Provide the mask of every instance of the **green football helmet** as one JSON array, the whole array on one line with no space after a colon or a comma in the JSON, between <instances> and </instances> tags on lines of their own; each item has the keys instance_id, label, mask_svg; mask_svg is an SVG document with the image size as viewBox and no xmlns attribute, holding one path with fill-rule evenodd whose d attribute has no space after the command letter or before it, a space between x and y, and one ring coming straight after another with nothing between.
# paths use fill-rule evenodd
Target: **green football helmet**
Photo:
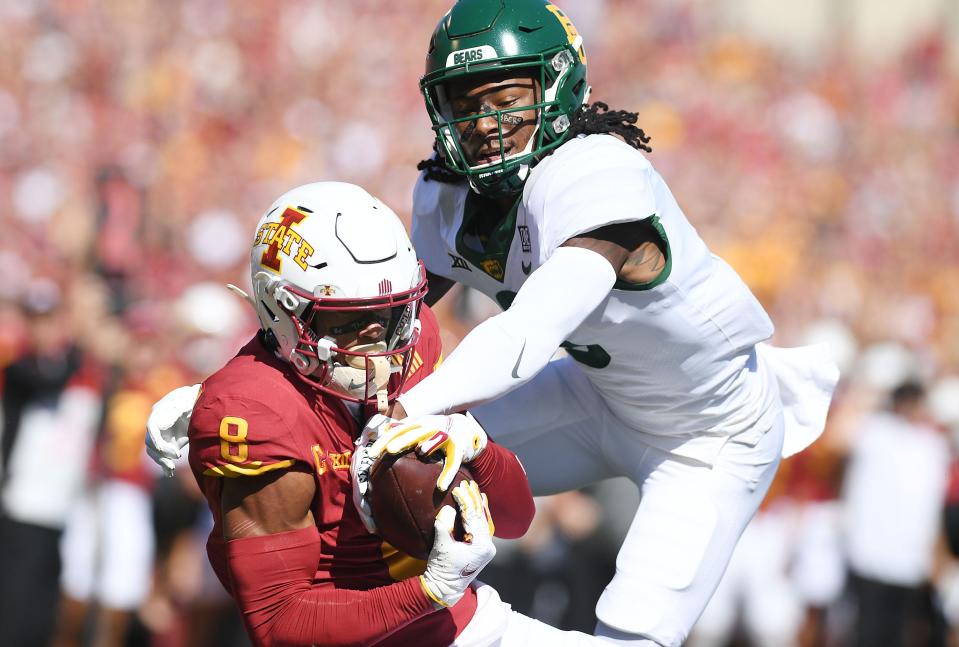
<instances>
[{"instance_id":1,"label":"green football helmet","mask_svg":"<svg viewBox=\"0 0 959 647\"><path fill-rule=\"evenodd\" d=\"M430 42L425 73L419 84L436 134L436 148L450 169L467 177L474 191L490 197L514 194L521 190L531 168L547 152L564 142L575 111L587 102L590 90L586 77L586 57L581 37L567 16L556 6L545 0L459 0L438 23ZM447 83L514 69L520 74L529 74L539 82L536 103L455 118L447 96ZM524 150L501 156L495 161L471 165L465 154L457 125L483 117L495 117L498 126L500 151L504 150L504 114L536 109L536 128Z\"/></svg>"}]
</instances>

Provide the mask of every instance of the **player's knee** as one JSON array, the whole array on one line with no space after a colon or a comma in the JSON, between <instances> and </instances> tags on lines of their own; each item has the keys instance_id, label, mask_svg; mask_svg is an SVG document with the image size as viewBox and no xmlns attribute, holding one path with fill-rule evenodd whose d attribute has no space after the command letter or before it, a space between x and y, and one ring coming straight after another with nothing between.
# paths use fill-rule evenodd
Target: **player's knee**
<instances>
[{"instance_id":1,"label":"player's knee","mask_svg":"<svg viewBox=\"0 0 959 647\"><path fill-rule=\"evenodd\" d=\"M702 609L688 595L690 589L675 589L662 586L644 585L636 580L617 578L607 587L597 604L596 611L598 621L597 630L601 628L607 633L597 635L617 639L621 645L659 645L663 647L679 647L683 644Z\"/></svg>"},{"instance_id":2,"label":"player's knee","mask_svg":"<svg viewBox=\"0 0 959 647\"><path fill-rule=\"evenodd\" d=\"M664 624L656 628L654 632L641 634L625 632L598 621L594 634L612 644L633 647L681 647L687 636L687 628L678 626L669 627Z\"/></svg>"}]
</instances>

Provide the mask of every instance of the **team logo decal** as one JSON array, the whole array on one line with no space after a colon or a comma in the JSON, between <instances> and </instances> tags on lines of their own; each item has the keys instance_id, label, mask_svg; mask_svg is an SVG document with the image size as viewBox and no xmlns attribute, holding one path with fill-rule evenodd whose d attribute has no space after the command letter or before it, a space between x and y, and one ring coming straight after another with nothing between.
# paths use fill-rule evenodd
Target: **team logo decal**
<instances>
[{"instance_id":1,"label":"team logo decal","mask_svg":"<svg viewBox=\"0 0 959 647\"><path fill-rule=\"evenodd\" d=\"M350 462L352 451L348 451L341 453L327 453L334 470L350 470Z\"/></svg>"},{"instance_id":2,"label":"team logo decal","mask_svg":"<svg viewBox=\"0 0 959 647\"><path fill-rule=\"evenodd\" d=\"M331 467L334 470L349 470L352 453L352 451L348 451L341 453L325 452L320 445L312 445L311 449L314 457L316 472L320 476L324 475Z\"/></svg>"},{"instance_id":3,"label":"team logo decal","mask_svg":"<svg viewBox=\"0 0 959 647\"><path fill-rule=\"evenodd\" d=\"M291 258L304 270L308 269L307 261L315 250L293 227L304 220L309 214L289 206L283 213L279 222L265 222L256 233L254 245L267 244L267 249L263 252L260 262L262 266L277 272L281 269L281 253Z\"/></svg>"},{"instance_id":4,"label":"team logo decal","mask_svg":"<svg viewBox=\"0 0 959 647\"><path fill-rule=\"evenodd\" d=\"M499 281L503 280L505 273L503 266L498 259L484 259L480 264L484 271L493 278Z\"/></svg>"},{"instance_id":5,"label":"team logo decal","mask_svg":"<svg viewBox=\"0 0 959 647\"><path fill-rule=\"evenodd\" d=\"M488 45L482 45L484 46L453 51L447 56L446 66L462 65L490 59L497 59L497 53L495 49Z\"/></svg>"},{"instance_id":6,"label":"team logo decal","mask_svg":"<svg viewBox=\"0 0 959 647\"><path fill-rule=\"evenodd\" d=\"M528 226L520 225L518 229L521 241L521 244L523 253L531 253L531 242L529 230Z\"/></svg>"},{"instance_id":7,"label":"team logo decal","mask_svg":"<svg viewBox=\"0 0 959 647\"><path fill-rule=\"evenodd\" d=\"M452 265L451 269L464 269L468 271L472 271L466 261L462 258L453 254L448 253L452 261Z\"/></svg>"}]
</instances>

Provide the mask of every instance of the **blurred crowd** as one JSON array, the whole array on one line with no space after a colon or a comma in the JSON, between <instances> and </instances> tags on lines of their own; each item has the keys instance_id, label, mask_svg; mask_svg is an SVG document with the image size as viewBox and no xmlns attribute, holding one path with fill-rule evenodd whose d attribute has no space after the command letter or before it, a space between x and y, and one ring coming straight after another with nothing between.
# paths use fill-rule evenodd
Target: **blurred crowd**
<instances>
[{"instance_id":1,"label":"blurred crowd","mask_svg":"<svg viewBox=\"0 0 959 647\"><path fill-rule=\"evenodd\" d=\"M254 314L223 286L247 284L248 245L261 210L288 187L333 178L358 183L393 207L408 224L416 162L429 155L432 137L417 87L429 36L447 1L407 0L401 3L240 0L6 0L0 4L0 228L0 364L3 386L0 477L0 643L23 645L234 645L245 641L231 604L210 573L203 548L209 518L188 469L163 479L142 453L143 425L153 401L175 386L199 381L228 359L255 330ZM743 275L777 322L777 345L829 342L844 373L825 437L784 467L690 643L700 645L956 644L959 624L959 537L948 532L959 517L959 377L959 82L944 34L918 34L904 55L881 65L860 61L839 42L813 59L795 59L724 29L706 3L658 0L568 0L561 2L585 37L594 100L640 113L640 124L652 138L652 160L705 240ZM515 608L566 628L593 630L592 606L615 565L615 552L638 498L629 485L613 482L539 501L536 525L524 539L504 546L485 576ZM447 351L495 306L476 294L457 291L438 306Z\"/></svg>"}]
</instances>

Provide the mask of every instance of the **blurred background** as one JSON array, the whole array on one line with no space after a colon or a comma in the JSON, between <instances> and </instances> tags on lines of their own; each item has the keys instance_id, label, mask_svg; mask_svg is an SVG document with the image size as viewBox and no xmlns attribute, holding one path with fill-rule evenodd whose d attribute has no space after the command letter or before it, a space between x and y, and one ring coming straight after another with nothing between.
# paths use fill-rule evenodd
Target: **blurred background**
<instances>
[{"instance_id":1,"label":"blurred background","mask_svg":"<svg viewBox=\"0 0 959 647\"><path fill-rule=\"evenodd\" d=\"M142 452L144 423L153 401L175 386L197 382L221 366L255 331L254 315L223 284L248 285L247 247L262 209L289 187L320 179L356 182L392 206L408 224L416 163L430 153L432 136L417 86L430 33L449 1L5 0L0 5L0 232L0 363L3 391L0 457L0 643L14 645L243 645L246 641L232 605L209 570L203 547L210 519L188 469L162 479ZM809 450L785 462L770 495L745 537L689 645L959 645L959 470L955 462L959 429L959 4L953 0L816 0L781 4L762 0L560 0L585 39L594 99L637 112L653 146L652 160L707 243L736 267L774 317L777 345L829 342L844 372L825 436ZM503 546L485 576L516 609L565 628L593 631L593 604L608 579L638 497L630 484L613 480L584 491L538 500L538 518L526 539ZM458 290L438 306L447 353L470 327L495 311L484 297Z\"/></svg>"}]
</instances>

